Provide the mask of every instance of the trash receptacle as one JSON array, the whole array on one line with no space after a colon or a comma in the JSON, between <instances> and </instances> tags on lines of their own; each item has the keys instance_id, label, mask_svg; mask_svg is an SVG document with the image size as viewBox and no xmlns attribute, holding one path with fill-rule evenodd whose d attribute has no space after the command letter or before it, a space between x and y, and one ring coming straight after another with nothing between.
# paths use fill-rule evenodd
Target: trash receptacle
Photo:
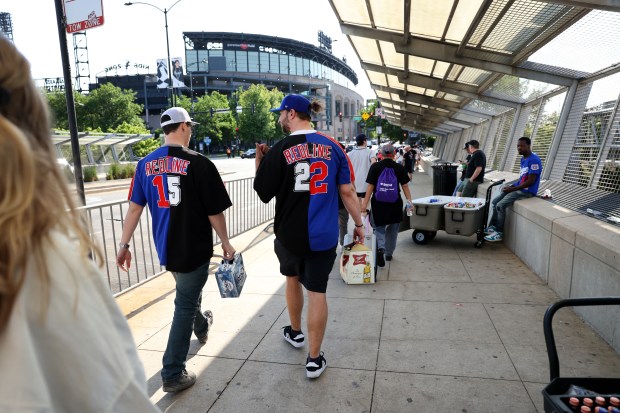
<instances>
[{"instance_id":1,"label":"trash receptacle","mask_svg":"<svg viewBox=\"0 0 620 413\"><path fill-rule=\"evenodd\" d=\"M447 162L436 162L432 165L433 171L433 195L452 195L453 191L456 186L458 165Z\"/></svg>"}]
</instances>

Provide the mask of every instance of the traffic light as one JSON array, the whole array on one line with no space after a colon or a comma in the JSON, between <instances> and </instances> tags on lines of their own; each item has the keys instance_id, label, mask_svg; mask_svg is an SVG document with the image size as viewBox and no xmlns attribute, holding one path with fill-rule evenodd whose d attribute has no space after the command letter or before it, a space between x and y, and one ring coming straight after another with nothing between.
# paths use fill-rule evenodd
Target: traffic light
<instances>
[{"instance_id":1,"label":"traffic light","mask_svg":"<svg viewBox=\"0 0 620 413\"><path fill-rule=\"evenodd\" d=\"M213 117L214 113L214 109L212 108L210 108L210 116Z\"/></svg>"},{"instance_id":2,"label":"traffic light","mask_svg":"<svg viewBox=\"0 0 620 413\"><path fill-rule=\"evenodd\" d=\"M341 123L343 120L343 116L342 112L339 112L339 119Z\"/></svg>"}]
</instances>

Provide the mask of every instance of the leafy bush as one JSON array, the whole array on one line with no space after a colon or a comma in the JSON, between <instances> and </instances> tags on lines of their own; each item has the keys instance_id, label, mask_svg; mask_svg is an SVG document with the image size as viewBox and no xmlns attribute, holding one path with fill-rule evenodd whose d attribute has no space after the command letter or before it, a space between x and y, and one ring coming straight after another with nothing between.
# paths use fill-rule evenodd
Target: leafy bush
<instances>
[{"instance_id":1,"label":"leafy bush","mask_svg":"<svg viewBox=\"0 0 620 413\"><path fill-rule=\"evenodd\" d=\"M117 163L112 163L106 175L106 179L109 180L123 179L132 178L135 173L135 166L131 164L121 165Z\"/></svg>"},{"instance_id":2,"label":"leafy bush","mask_svg":"<svg viewBox=\"0 0 620 413\"><path fill-rule=\"evenodd\" d=\"M84 182L91 182L99 180L98 179L96 166L89 166L84 168L83 169L83 176Z\"/></svg>"},{"instance_id":3,"label":"leafy bush","mask_svg":"<svg viewBox=\"0 0 620 413\"><path fill-rule=\"evenodd\" d=\"M121 165L117 163L112 163L114 164L111 164L107 174L106 175L106 179L109 180L120 179L121 169Z\"/></svg>"}]
</instances>

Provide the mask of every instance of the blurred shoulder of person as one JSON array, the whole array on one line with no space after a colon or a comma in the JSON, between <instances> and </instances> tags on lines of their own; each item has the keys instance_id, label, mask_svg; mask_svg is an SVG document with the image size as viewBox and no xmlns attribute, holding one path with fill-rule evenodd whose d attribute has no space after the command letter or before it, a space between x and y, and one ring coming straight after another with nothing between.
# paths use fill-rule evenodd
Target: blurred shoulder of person
<instances>
[{"instance_id":1,"label":"blurred shoulder of person","mask_svg":"<svg viewBox=\"0 0 620 413\"><path fill-rule=\"evenodd\" d=\"M126 320L105 284L99 267L93 260L102 263L102 256L86 231L57 163L50 135L49 115L41 94L30 77L30 65L8 40L0 36L0 61L11 61L12 65L0 65L0 162L3 172L0 176L0 269L0 397L0 411L106 411L158 411L151 403L146 391L145 374Z\"/></svg>"}]
</instances>

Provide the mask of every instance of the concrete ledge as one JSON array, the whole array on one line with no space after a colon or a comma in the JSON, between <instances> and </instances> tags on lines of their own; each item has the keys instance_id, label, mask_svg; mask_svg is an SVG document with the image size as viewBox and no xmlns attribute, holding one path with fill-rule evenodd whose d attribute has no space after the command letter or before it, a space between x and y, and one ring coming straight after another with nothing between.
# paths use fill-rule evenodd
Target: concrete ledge
<instances>
[{"instance_id":1,"label":"concrete ledge","mask_svg":"<svg viewBox=\"0 0 620 413\"><path fill-rule=\"evenodd\" d=\"M504 243L512 251L562 298L620 296L620 228L538 198L532 198L515 202L512 208L508 208L505 225ZM575 308L577 313L597 331L616 351L620 351L620 309L613 307ZM478 197L484 197L491 182L486 182L478 187Z\"/></svg>"},{"instance_id":2,"label":"concrete ledge","mask_svg":"<svg viewBox=\"0 0 620 413\"><path fill-rule=\"evenodd\" d=\"M553 232L568 242L573 243L575 247L580 249L613 268L620 269L620 228L611 225L593 218L579 214L578 216L573 216L557 219L554 224Z\"/></svg>"}]
</instances>

